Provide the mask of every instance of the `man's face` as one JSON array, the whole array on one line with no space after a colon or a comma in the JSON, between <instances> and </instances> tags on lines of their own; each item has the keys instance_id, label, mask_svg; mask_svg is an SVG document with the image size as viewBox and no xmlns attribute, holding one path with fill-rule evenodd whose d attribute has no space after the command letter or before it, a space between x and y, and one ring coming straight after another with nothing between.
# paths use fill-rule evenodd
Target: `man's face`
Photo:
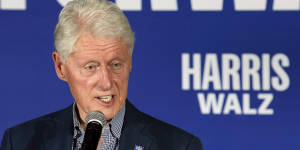
<instances>
[{"instance_id":1,"label":"man's face","mask_svg":"<svg viewBox=\"0 0 300 150\"><path fill-rule=\"evenodd\" d=\"M129 75L131 68L131 56L127 47L123 40L117 39L109 39L94 37L87 35L82 35L74 45L74 51L68 57L65 63L60 65L62 66L55 69L61 69L61 74L64 75L60 78L68 83L72 94L75 99L82 120L84 120L87 114L92 111L97 110L103 112L107 120L111 119L116 115L123 105L126 99L128 86Z\"/></svg>"}]
</instances>

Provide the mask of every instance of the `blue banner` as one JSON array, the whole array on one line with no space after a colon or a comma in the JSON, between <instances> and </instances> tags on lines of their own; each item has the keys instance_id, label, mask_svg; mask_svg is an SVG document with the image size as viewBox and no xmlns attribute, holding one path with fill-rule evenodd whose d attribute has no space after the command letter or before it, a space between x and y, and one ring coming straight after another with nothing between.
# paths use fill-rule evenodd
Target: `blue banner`
<instances>
[{"instance_id":1,"label":"blue banner","mask_svg":"<svg viewBox=\"0 0 300 150\"><path fill-rule=\"evenodd\" d=\"M263 150L300 149L300 102L297 95L300 88L300 69L296 67L300 62L299 44L300 40L300 0L192 0L188 1L166 0L117 0L115 1L126 14L136 36L136 42L133 53L133 66L129 81L128 99L140 110L162 120L179 127L195 135L201 139L204 150ZM1 67L0 82L1 99L0 112L1 123L0 128L1 137L7 128L63 108L73 103L73 99L69 90L68 85L57 78L52 60L51 53L55 50L53 35L59 12L68 0L51 0L46 1L36 0L0 0L0 40L1 46L0 63Z\"/></svg>"}]
</instances>

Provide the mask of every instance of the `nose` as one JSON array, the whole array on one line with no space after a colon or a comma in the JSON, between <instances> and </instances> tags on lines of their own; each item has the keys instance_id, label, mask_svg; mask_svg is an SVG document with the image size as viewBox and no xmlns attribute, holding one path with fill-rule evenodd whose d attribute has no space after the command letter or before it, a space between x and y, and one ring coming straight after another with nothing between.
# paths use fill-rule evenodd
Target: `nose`
<instances>
[{"instance_id":1,"label":"nose","mask_svg":"<svg viewBox=\"0 0 300 150\"><path fill-rule=\"evenodd\" d=\"M101 67L99 75L100 77L98 82L98 86L101 90L106 91L110 90L112 87L112 78L111 73L109 69L107 67L103 66L104 67Z\"/></svg>"}]
</instances>

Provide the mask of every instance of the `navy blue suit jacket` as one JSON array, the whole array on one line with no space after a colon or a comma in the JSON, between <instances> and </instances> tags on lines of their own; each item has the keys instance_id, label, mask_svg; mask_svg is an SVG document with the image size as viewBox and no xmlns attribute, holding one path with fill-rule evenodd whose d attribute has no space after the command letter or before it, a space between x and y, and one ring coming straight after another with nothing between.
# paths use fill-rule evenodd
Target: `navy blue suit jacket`
<instances>
[{"instance_id":1,"label":"navy blue suit jacket","mask_svg":"<svg viewBox=\"0 0 300 150\"><path fill-rule=\"evenodd\" d=\"M144 150L203 150L199 139L192 135L178 128L158 120L139 111L127 100L126 105L126 109L124 121L121 134L119 150L134 150L136 145L144 147ZM0 150L71 150L72 148L73 128L72 105L67 108L62 110L24 123L8 129L5 132Z\"/></svg>"}]
</instances>

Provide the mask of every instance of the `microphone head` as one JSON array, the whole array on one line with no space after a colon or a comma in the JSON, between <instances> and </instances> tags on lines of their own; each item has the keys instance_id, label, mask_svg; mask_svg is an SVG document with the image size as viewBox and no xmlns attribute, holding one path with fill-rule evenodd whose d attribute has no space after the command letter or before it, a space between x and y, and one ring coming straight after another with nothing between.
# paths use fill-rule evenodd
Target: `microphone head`
<instances>
[{"instance_id":1,"label":"microphone head","mask_svg":"<svg viewBox=\"0 0 300 150\"><path fill-rule=\"evenodd\" d=\"M103 113L99 111L93 111L89 113L86 117L86 120L85 118L86 124L87 124L94 121L100 123L102 127L106 125L107 122L105 117Z\"/></svg>"}]
</instances>

